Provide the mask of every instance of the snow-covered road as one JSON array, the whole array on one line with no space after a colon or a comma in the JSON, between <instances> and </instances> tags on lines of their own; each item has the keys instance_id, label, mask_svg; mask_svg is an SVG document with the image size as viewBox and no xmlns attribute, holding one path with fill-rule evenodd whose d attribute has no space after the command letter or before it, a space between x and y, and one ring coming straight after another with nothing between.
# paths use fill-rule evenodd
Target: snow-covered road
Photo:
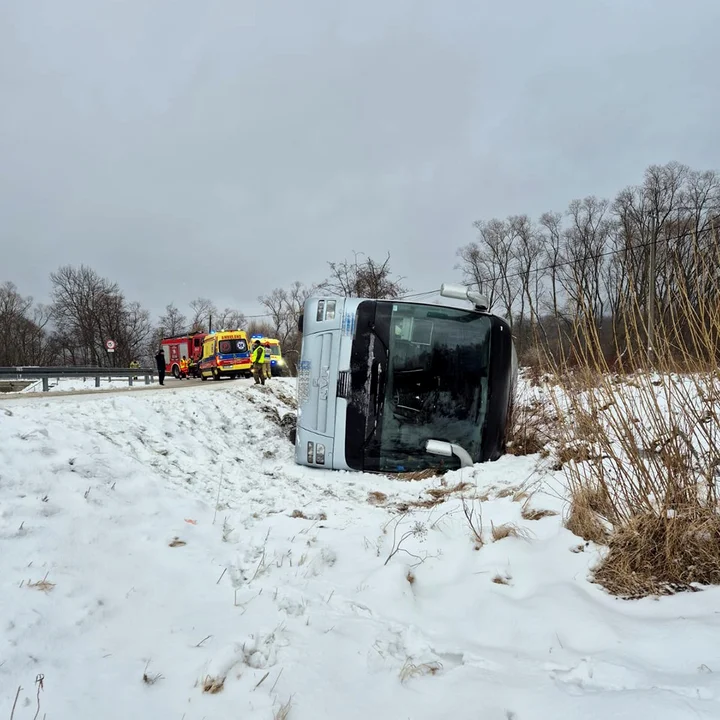
<instances>
[{"instance_id":1,"label":"snow-covered road","mask_svg":"<svg viewBox=\"0 0 720 720\"><path fill-rule=\"evenodd\" d=\"M295 405L293 381L276 381L261 389L239 382L157 392L102 394L0 401L0 718L9 718L18 691L14 720L47 716L48 720L206 720L270 719L289 707L288 720L506 720L707 719L720 717L720 590L630 602L614 599L586 579L598 552L562 527L562 478L539 469L537 457L509 458L438 478L409 482L380 476L312 470L292 463L292 449L277 421Z\"/></svg>"}]
</instances>

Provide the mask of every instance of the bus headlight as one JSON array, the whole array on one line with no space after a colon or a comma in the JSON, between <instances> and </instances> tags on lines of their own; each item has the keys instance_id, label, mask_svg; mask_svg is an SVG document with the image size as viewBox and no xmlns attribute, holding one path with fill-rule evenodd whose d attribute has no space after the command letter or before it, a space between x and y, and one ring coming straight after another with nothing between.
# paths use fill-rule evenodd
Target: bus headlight
<instances>
[{"instance_id":1,"label":"bus headlight","mask_svg":"<svg viewBox=\"0 0 720 720\"><path fill-rule=\"evenodd\" d=\"M315 450L313 442L307 442L307 460L308 464L312 464L314 462Z\"/></svg>"},{"instance_id":2,"label":"bus headlight","mask_svg":"<svg viewBox=\"0 0 720 720\"><path fill-rule=\"evenodd\" d=\"M316 453L315 460L316 464L321 465L325 465L325 446L322 444L317 444L316 449Z\"/></svg>"}]
</instances>

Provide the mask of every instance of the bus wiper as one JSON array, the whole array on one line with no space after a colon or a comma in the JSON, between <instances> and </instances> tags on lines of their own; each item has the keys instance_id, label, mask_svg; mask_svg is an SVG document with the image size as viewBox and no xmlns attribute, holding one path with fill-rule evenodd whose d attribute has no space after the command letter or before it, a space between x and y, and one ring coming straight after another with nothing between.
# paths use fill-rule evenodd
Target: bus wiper
<instances>
[{"instance_id":1,"label":"bus wiper","mask_svg":"<svg viewBox=\"0 0 720 720\"><path fill-rule=\"evenodd\" d=\"M386 385L385 375L382 371L382 362L375 360L373 363L370 387L372 395L372 388L375 387L375 400L373 410L374 421L372 429L364 440L362 446L363 451L370 442L376 433L379 425L379 417L380 411L383 405ZM375 323L369 323L368 328L372 334L379 342L382 346L385 352L386 368L389 357L389 348L376 328Z\"/></svg>"},{"instance_id":2,"label":"bus wiper","mask_svg":"<svg viewBox=\"0 0 720 720\"><path fill-rule=\"evenodd\" d=\"M363 442L362 449L365 449L374 436L379 425L379 419L380 411L383 405L386 385L385 377L382 371L382 365L376 361L373 365L373 373L377 373L375 377L371 379L371 387L375 385L375 401L373 411L374 420L372 429Z\"/></svg>"},{"instance_id":3,"label":"bus wiper","mask_svg":"<svg viewBox=\"0 0 720 720\"><path fill-rule=\"evenodd\" d=\"M368 325L370 331L377 339L383 347L385 351L386 359L389 355L389 350L387 345L381 336L378 332L374 323Z\"/></svg>"}]
</instances>

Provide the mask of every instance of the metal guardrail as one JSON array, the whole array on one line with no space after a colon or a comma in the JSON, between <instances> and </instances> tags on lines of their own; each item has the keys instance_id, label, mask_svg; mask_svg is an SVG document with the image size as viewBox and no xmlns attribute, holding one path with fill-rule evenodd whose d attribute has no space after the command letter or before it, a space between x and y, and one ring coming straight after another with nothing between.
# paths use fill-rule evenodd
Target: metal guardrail
<instances>
[{"instance_id":1,"label":"metal guardrail","mask_svg":"<svg viewBox=\"0 0 720 720\"><path fill-rule=\"evenodd\" d=\"M0 367L0 380L33 380L42 379L43 392L49 391L49 380L54 379L82 377L84 379L95 378L95 387L100 387L100 379L107 377L109 381L120 378L127 378L129 386L133 385L133 381L143 376L145 385L149 385L153 381L156 371L150 368L116 368L82 367L71 366L65 367Z\"/></svg>"}]
</instances>

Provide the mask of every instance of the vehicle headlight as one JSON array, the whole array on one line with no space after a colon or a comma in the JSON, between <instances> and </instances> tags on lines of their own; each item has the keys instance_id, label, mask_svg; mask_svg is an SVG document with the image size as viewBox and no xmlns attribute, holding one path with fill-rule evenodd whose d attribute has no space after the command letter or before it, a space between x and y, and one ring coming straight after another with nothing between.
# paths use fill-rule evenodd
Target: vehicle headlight
<instances>
[{"instance_id":1,"label":"vehicle headlight","mask_svg":"<svg viewBox=\"0 0 720 720\"><path fill-rule=\"evenodd\" d=\"M284 359L280 358L277 359L277 364L282 365L286 364L285 363Z\"/></svg>"}]
</instances>

